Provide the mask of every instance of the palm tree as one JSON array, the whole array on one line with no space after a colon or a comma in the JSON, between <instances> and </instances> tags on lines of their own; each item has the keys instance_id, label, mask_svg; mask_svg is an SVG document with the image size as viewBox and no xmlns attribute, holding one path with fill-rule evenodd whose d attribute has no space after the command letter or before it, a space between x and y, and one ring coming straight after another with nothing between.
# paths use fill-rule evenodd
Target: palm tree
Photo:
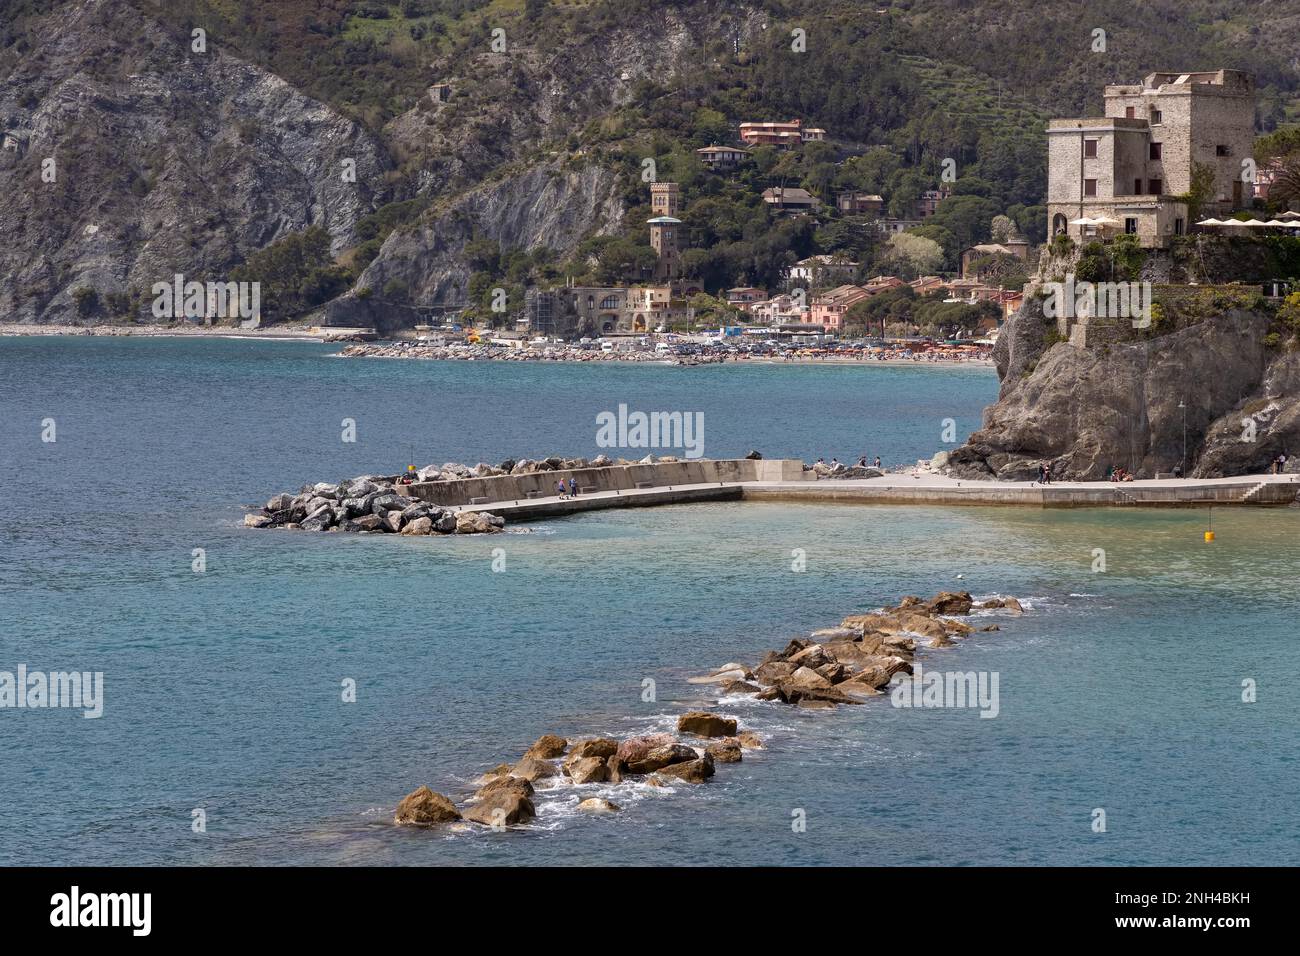
<instances>
[{"instance_id":1,"label":"palm tree","mask_svg":"<svg viewBox=\"0 0 1300 956\"><path fill-rule=\"evenodd\" d=\"M1271 203L1275 203L1282 208L1286 208L1293 204L1300 205L1300 152L1296 152L1282 160L1281 167L1269 188L1268 197Z\"/></svg>"}]
</instances>

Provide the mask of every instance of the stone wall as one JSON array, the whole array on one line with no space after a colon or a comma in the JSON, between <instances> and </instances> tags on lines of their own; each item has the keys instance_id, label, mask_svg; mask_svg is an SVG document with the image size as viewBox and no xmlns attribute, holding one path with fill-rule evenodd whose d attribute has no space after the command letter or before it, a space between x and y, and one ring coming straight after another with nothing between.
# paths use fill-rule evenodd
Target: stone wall
<instances>
[{"instance_id":1,"label":"stone wall","mask_svg":"<svg viewBox=\"0 0 1300 956\"><path fill-rule=\"evenodd\" d=\"M649 464L615 465L581 469L540 471L527 474L416 483L409 486L408 495L442 506L456 506L487 502L523 500L532 497L554 497L556 481L575 479L581 493L633 490L637 488L761 481L766 482L811 480L812 472L803 472L803 463L798 460L783 459L761 460L713 460L701 459Z\"/></svg>"}]
</instances>

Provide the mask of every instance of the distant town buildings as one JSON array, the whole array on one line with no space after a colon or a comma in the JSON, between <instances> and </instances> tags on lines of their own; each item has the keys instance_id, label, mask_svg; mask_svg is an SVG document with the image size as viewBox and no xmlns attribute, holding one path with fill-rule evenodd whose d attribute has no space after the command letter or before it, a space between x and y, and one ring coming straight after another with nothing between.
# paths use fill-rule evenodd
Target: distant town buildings
<instances>
[{"instance_id":1,"label":"distant town buildings","mask_svg":"<svg viewBox=\"0 0 1300 956\"><path fill-rule=\"evenodd\" d=\"M1233 70L1194 73L1151 73L1140 84L1105 86L1103 117L1051 120L1048 130L1048 228L1052 235L1065 234L1083 242L1095 236L1122 233L1136 235L1144 246L1162 246L1187 230L1187 203L1174 198L1189 191L1196 168L1206 168L1212 175L1212 189L1201 210L1208 215L1228 213L1249 201L1243 186L1242 161L1251 157L1254 139L1255 87L1253 75Z\"/></svg>"},{"instance_id":2,"label":"distant town buildings","mask_svg":"<svg viewBox=\"0 0 1300 956\"><path fill-rule=\"evenodd\" d=\"M649 242L657 254L652 283L645 285L619 286L584 286L568 285L547 290L531 289L526 293L526 324L531 331L545 335L570 336L580 333L607 335L646 333L665 325L690 321L691 313L686 299L703 291L700 283L683 277L680 253L683 243L682 222L677 216L681 208L680 184L671 182L651 183L651 209L657 214L648 220Z\"/></svg>"}]
</instances>

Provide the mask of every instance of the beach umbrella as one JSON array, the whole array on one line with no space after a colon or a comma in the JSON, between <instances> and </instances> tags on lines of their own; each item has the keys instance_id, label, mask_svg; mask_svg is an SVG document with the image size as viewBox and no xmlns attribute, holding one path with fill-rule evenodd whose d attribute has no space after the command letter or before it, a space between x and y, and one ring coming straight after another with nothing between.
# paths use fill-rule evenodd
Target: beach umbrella
<instances>
[{"instance_id":1,"label":"beach umbrella","mask_svg":"<svg viewBox=\"0 0 1300 956\"><path fill-rule=\"evenodd\" d=\"M1296 221L1300 220L1300 212L1288 210L1279 214L1277 218L1285 220L1289 220Z\"/></svg>"},{"instance_id":2,"label":"beach umbrella","mask_svg":"<svg viewBox=\"0 0 1300 956\"><path fill-rule=\"evenodd\" d=\"M1265 226L1272 227L1280 227L1285 228L1294 226L1296 223L1290 223L1275 219L1274 220L1270 220L1264 223Z\"/></svg>"},{"instance_id":3,"label":"beach umbrella","mask_svg":"<svg viewBox=\"0 0 1300 956\"><path fill-rule=\"evenodd\" d=\"M1088 226L1096 224L1096 221L1090 218L1085 217L1081 217L1070 221L1070 224Z\"/></svg>"},{"instance_id":4,"label":"beach umbrella","mask_svg":"<svg viewBox=\"0 0 1300 956\"><path fill-rule=\"evenodd\" d=\"M1197 223L1200 226L1221 226L1227 224L1223 221L1213 218L1208 218Z\"/></svg>"},{"instance_id":5,"label":"beach umbrella","mask_svg":"<svg viewBox=\"0 0 1300 956\"><path fill-rule=\"evenodd\" d=\"M1251 219L1244 222L1239 223L1239 225L1256 228L1259 227L1263 227L1267 225L1265 222L1257 219Z\"/></svg>"}]
</instances>

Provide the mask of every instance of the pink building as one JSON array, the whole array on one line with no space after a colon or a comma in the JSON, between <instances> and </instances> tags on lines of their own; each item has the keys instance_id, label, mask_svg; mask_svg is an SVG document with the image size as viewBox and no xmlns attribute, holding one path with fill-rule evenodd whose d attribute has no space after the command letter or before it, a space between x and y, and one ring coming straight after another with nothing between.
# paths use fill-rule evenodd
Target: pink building
<instances>
[{"instance_id":1,"label":"pink building","mask_svg":"<svg viewBox=\"0 0 1300 956\"><path fill-rule=\"evenodd\" d=\"M858 285L843 285L813 299L810 316L810 324L821 325L828 329L838 329L842 327L845 315L851 306L869 297L871 293Z\"/></svg>"}]
</instances>

